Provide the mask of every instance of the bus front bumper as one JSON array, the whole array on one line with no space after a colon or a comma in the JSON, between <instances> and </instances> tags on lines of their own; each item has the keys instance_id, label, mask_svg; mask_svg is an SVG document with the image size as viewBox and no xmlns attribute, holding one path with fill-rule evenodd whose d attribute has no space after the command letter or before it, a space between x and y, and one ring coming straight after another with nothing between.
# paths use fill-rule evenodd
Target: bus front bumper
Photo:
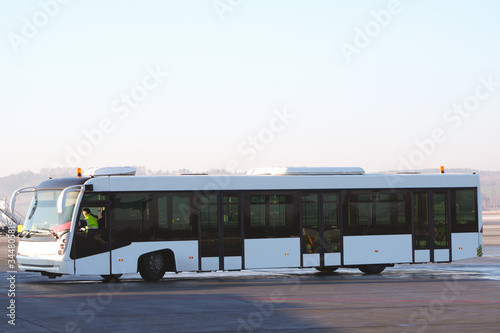
<instances>
[{"instance_id":1,"label":"bus front bumper","mask_svg":"<svg viewBox=\"0 0 500 333\"><path fill-rule=\"evenodd\" d=\"M20 255L17 255L17 263L19 271L36 272L45 272L59 274L73 274L74 269L72 263L64 262L58 255L57 258L49 258L53 256L36 257L32 257Z\"/></svg>"}]
</instances>

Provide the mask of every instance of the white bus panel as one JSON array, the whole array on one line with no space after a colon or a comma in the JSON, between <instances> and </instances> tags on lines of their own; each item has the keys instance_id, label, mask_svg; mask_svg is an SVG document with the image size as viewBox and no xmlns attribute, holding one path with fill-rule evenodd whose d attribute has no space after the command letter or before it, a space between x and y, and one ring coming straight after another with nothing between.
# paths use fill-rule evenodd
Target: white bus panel
<instances>
[{"instance_id":1,"label":"white bus panel","mask_svg":"<svg viewBox=\"0 0 500 333\"><path fill-rule=\"evenodd\" d=\"M194 240L192 241L178 241L156 242L137 242L125 247L116 249L112 251L112 274L117 274L132 273L137 271L137 264L139 256L144 253L152 252L162 250L172 250L175 256L177 268L180 271L198 271L198 242Z\"/></svg>"},{"instance_id":2,"label":"white bus panel","mask_svg":"<svg viewBox=\"0 0 500 333\"><path fill-rule=\"evenodd\" d=\"M177 271L194 271L198 270L198 241L194 240L189 241L176 241L161 243L165 245L161 247L164 249L166 248L172 250L175 256L175 260L176 266ZM167 243L167 245L164 244Z\"/></svg>"},{"instance_id":3,"label":"white bus panel","mask_svg":"<svg viewBox=\"0 0 500 333\"><path fill-rule=\"evenodd\" d=\"M430 262L430 250L415 250L415 263L425 263Z\"/></svg>"},{"instance_id":4,"label":"white bus panel","mask_svg":"<svg viewBox=\"0 0 500 333\"><path fill-rule=\"evenodd\" d=\"M459 260L474 257L477 253L477 249L479 245L478 233L452 233L452 260Z\"/></svg>"},{"instance_id":5,"label":"white bus panel","mask_svg":"<svg viewBox=\"0 0 500 333\"><path fill-rule=\"evenodd\" d=\"M273 268L296 267L300 267L300 238L279 238L267 239L245 239L245 269L262 268Z\"/></svg>"},{"instance_id":6,"label":"white bus panel","mask_svg":"<svg viewBox=\"0 0 500 333\"><path fill-rule=\"evenodd\" d=\"M100 274L107 274L111 273L110 270L110 252L103 253L94 255L88 257L80 258L75 260L75 275L93 275L97 272L104 272Z\"/></svg>"},{"instance_id":7,"label":"white bus panel","mask_svg":"<svg viewBox=\"0 0 500 333\"><path fill-rule=\"evenodd\" d=\"M320 266L320 254L318 253L306 253L308 254L303 254L303 267L313 267Z\"/></svg>"},{"instance_id":8,"label":"white bus panel","mask_svg":"<svg viewBox=\"0 0 500 333\"><path fill-rule=\"evenodd\" d=\"M204 271L215 271L219 270L219 257L202 257L201 264L202 265L201 270Z\"/></svg>"},{"instance_id":9,"label":"white bus panel","mask_svg":"<svg viewBox=\"0 0 500 333\"><path fill-rule=\"evenodd\" d=\"M434 262L449 262L450 260L450 250L448 249L435 249L434 252Z\"/></svg>"},{"instance_id":10,"label":"white bus panel","mask_svg":"<svg viewBox=\"0 0 500 333\"><path fill-rule=\"evenodd\" d=\"M324 257L325 265L326 266L340 266L341 264L341 254L339 253L325 253Z\"/></svg>"},{"instance_id":11,"label":"white bus panel","mask_svg":"<svg viewBox=\"0 0 500 333\"><path fill-rule=\"evenodd\" d=\"M375 235L370 236L348 236L344 237L344 265L396 263L405 263L412 262L412 235L385 235L381 236Z\"/></svg>"},{"instance_id":12,"label":"white bus panel","mask_svg":"<svg viewBox=\"0 0 500 333\"><path fill-rule=\"evenodd\" d=\"M238 256L231 256L227 257L224 257L224 269L227 270L241 270L242 268L242 257Z\"/></svg>"},{"instance_id":13,"label":"white bus panel","mask_svg":"<svg viewBox=\"0 0 500 333\"><path fill-rule=\"evenodd\" d=\"M242 257L238 256L229 256L224 258L224 270L242 270ZM219 257L202 257L202 266L201 271L217 271L220 269L219 264Z\"/></svg>"}]
</instances>

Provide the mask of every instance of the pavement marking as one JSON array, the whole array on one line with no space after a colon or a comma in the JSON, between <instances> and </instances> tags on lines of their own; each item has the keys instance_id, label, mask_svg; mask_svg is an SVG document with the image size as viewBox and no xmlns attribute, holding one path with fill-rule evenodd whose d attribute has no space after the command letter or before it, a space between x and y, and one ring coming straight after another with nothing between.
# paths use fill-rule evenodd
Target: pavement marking
<instances>
[{"instance_id":1,"label":"pavement marking","mask_svg":"<svg viewBox=\"0 0 500 333\"><path fill-rule=\"evenodd\" d=\"M176 299L185 300L196 299L219 300L231 300L254 301L276 301L278 298L266 297L251 297L227 296L223 297L213 296L167 296L169 295L162 296L157 292L134 292L116 293L108 292L112 296L116 296L121 299L141 299L145 298L164 299ZM385 302L408 303L427 303L435 301L435 298L426 300L424 299L356 299L334 298L292 298L281 295L280 302L294 301L298 302L302 301L323 302ZM96 293L76 293L60 295L54 295L50 294L44 295L19 295L18 298L64 298L87 297L93 297L102 294L102 292L98 292ZM443 303L457 303L490 304L500 304L500 301L474 300L442 300Z\"/></svg>"}]
</instances>

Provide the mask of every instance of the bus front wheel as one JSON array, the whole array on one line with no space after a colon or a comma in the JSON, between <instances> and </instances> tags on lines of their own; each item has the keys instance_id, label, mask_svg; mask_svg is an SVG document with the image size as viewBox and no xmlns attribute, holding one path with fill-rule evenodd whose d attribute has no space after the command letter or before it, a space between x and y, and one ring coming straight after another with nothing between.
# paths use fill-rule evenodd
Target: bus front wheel
<instances>
[{"instance_id":1,"label":"bus front wheel","mask_svg":"<svg viewBox=\"0 0 500 333\"><path fill-rule=\"evenodd\" d=\"M142 278L147 281L157 281L161 279L164 275L166 271L166 264L164 256L158 252L154 252L152 253L148 253L140 257L139 268L139 272Z\"/></svg>"},{"instance_id":2,"label":"bus front wheel","mask_svg":"<svg viewBox=\"0 0 500 333\"><path fill-rule=\"evenodd\" d=\"M382 264L378 264L380 265L367 265L359 266L358 269L362 272L366 274L378 274L382 272L386 267L386 265Z\"/></svg>"}]
</instances>

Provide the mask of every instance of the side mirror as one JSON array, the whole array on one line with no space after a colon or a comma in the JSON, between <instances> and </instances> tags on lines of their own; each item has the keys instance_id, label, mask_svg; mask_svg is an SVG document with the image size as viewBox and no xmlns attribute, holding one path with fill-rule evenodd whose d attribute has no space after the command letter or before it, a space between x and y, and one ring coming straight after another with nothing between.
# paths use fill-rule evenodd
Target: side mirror
<instances>
[{"instance_id":1,"label":"side mirror","mask_svg":"<svg viewBox=\"0 0 500 333\"><path fill-rule=\"evenodd\" d=\"M61 214L65 211L64 210L66 198L66 193L63 191L59 196L57 202L57 211L60 215Z\"/></svg>"},{"instance_id":2,"label":"side mirror","mask_svg":"<svg viewBox=\"0 0 500 333\"><path fill-rule=\"evenodd\" d=\"M66 198L68 192L81 191L85 188L84 187L83 185L73 185L75 186L70 186L64 189L59 196L57 202L57 210L59 214L63 214L65 206Z\"/></svg>"},{"instance_id":3,"label":"side mirror","mask_svg":"<svg viewBox=\"0 0 500 333\"><path fill-rule=\"evenodd\" d=\"M11 198L9 207L10 213L14 214L15 206L16 199L19 194L29 192L34 192L36 191L36 187L25 187L17 190L13 193Z\"/></svg>"}]
</instances>

